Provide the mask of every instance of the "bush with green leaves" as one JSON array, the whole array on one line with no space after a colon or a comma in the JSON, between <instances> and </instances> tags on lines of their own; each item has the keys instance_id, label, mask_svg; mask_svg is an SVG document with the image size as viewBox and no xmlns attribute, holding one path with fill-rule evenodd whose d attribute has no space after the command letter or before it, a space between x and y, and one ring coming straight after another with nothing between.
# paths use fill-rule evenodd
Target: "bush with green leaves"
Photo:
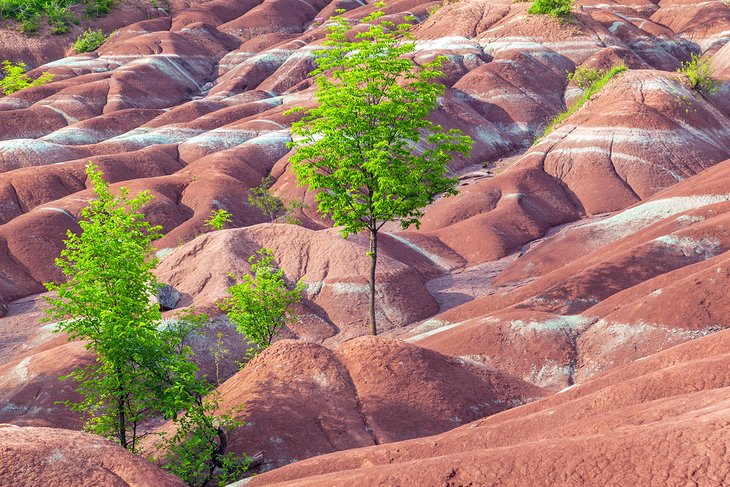
<instances>
[{"instance_id":1,"label":"bush with green leaves","mask_svg":"<svg viewBox=\"0 0 730 487\"><path fill-rule=\"evenodd\" d=\"M569 107L552 119L545 129L535 138L535 142L541 140L544 136L552 131L569 117L574 114L589 100L603 89L612 78L628 69L625 64L621 63L606 71L601 71L601 76L597 79L592 79L589 85L583 87L584 94Z\"/></svg>"},{"instance_id":2,"label":"bush with green leaves","mask_svg":"<svg viewBox=\"0 0 730 487\"><path fill-rule=\"evenodd\" d=\"M245 425L229 414L219 414L219 393L212 391L198 401L195 406L189 409L176 418L174 433L169 437L164 437L159 449L165 453L157 459L164 468L179 477L191 487L204 487L214 481L220 485L226 485L240 479L250 466L250 460L246 455L238 456L231 452L226 452L228 434L234 429Z\"/></svg>"},{"instance_id":3,"label":"bush with green leaves","mask_svg":"<svg viewBox=\"0 0 730 487\"><path fill-rule=\"evenodd\" d=\"M219 305L237 329L255 348L250 349L250 355L255 355L269 346L284 326L297 320L293 306L301 301L301 294L307 287L301 279L290 289L285 281L283 270L276 266L273 253L270 249L262 248L249 258L251 273L239 278L231 276L238 281L228 289L229 295Z\"/></svg>"},{"instance_id":4,"label":"bush with green leaves","mask_svg":"<svg viewBox=\"0 0 730 487\"><path fill-rule=\"evenodd\" d=\"M43 11L46 15L48 23L51 27L51 34L62 34L68 32L72 23L78 23L78 21L71 12L68 5L58 0L50 0L43 5Z\"/></svg>"},{"instance_id":5,"label":"bush with green leaves","mask_svg":"<svg viewBox=\"0 0 730 487\"><path fill-rule=\"evenodd\" d=\"M274 223L276 221L281 221L292 224L301 224L298 220L291 215L298 210L308 207L302 200L297 199L293 199L286 204L270 190L274 179L270 176L263 178L259 186L253 187L249 189L248 200L248 204L257 209Z\"/></svg>"},{"instance_id":6,"label":"bush with green leaves","mask_svg":"<svg viewBox=\"0 0 730 487\"><path fill-rule=\"evenodd\" d=\"M71 24L78 23L77 17L73 14L72 9L75 5L85 5L87 15L102 15L110 12L112 7L112 0L0 0L0 19L11 19L20 23L20 30L24 33L34 33L40 26L41 18L45 16L51 28L51 33L58 34L68 32Z\"/></svg>"},{"instance_id":7,"label":"bush with green leaves","mask_svg":"<svg viewBox=\"0 0 730 487\"><path fill-rule=\"evenodd\" d=\"M677 71L686 76L688 86L692 89L704 95L710 95L716 92L719 88L719 82L713 78L713 70L709 58L703 58L700 54L692 53L690 61L682 63Z\"/></svg>"},{"instance_id":8,"label":"bush with green leaves","mask_svg":"<svg viewBox=\"0 0 730 487\"><path fill-rule=\"evenodd\" d=\"M97 49L105 42L107 38L102 29L93 30L88 29L78 37L74 43L74 48L77 53L91 52Z\"/></svg>"},{"instance_id":9,"label":"bush with green leaves","mask_svg":"<svg viewBox=\"0 0 730 487\"><path fill-rule=\"evenodd\" d=\"M585 67L577 67L574 72L568 74L568 81L574 84L578 87L584 90L600 80L605 75L606 71L604 70Z\"/></svg>"},{"instance_id":10,"label":"bush with green leaves","mask_svg":"<svg viewBox=\"0 0 730 487\"><path fill-rule=\"evenodd\" d=\"M572 15L572 11L574 7L573 0L536 0L529 9L527 13L535 15L548 15L560 19L570 18Z\"/></svg>"},{"instance_id":11,"label":"bush with green leaves","mask_svg":"<svg viewBox=\"0 0 730 487\"><path fill-rule=\"evenodd\" d=\"M387 222L399 222L402 228L419 225L425 207L438 196L455 194L458 178L451 175L448 166L456 155L469 156L472 140L457 129L447 130L428 119L445 87L434 80L445 76L440 69L445 58L439 56L431 62L418 64L413 61L415 46L412 30L413 16L398 24L385 18L385 12L379 9L360 20L363 29L352 37L353 26L350 19L339 15L329 19L324 47L315 53L316 70L311 74L315 77L317 106L309 110L298 108L287 113L306 112L303 118L291 126L294 139L290 146L298 149L289 160L299 183L316 193L317 211L335 222L343 236L364 231L370 235L370 247L367 254L370 258L370 328L373 335L377 334L375 302L378 233ZM375 2L375 8L383 8L383 2Z\"/></svg>"},{"instance_id":12,"label":"bush with green leaves","mask_svg":"<svg viewBox=\"0 0 730 487\"><path fill-rule=\"evenodd\" d=\"M6 60L2 62L2 69L3 77L0 81L0 88L5 95L8 95L30 87L40 86L53 81L54 75L48 72L43 72L38 78L33 79L26 75L26 64L21 62L15 63Z\"/></svg>"}]
</instances>

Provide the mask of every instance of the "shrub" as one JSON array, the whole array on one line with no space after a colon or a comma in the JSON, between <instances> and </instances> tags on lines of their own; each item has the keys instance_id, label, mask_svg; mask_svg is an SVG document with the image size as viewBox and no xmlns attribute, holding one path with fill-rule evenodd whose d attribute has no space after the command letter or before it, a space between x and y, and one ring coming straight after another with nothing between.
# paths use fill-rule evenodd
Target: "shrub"
<instances>
[{"instance_id":1,"label":"shrub","mask_svg":"<svg viewBox=\"0 0 730 487\"><path fill-rule=\"evenodd\" d=\"M291 215L298 210L307 208L307 205L301 200L295 199L286 204L270 190L273 180L271 176L264 177L259 186L250 188L248 198L248 204L257 209L263 214L269 218L272 224L276 221L281 221L292 224L302 224L299 220Z\"/></svg>"},{"instance_id":2,"label":"shrub","mask_svg":"<svg viewBox=\"0 0 730 487\"><path fill-rule=\"evenodd\" d=\"M535 1L528 11L529 14L538 15L549 15L556 18L570 18L573 7L573 0L535 0Z\"/></svg>"},{"instance_id":3,"label":"shrub","mask_svg":"<svg viewBox=\"0 0 730 487\"><path fill-rule=\"evenodd\" d=\"M25 16L20 19L20 29L21 33L33 33L37 31L40 25L41 16L39 12L35 12Z\"/></svg>"},{"instance_id":4,"label":"shrub","mask_svg":"<svg viewBox=\"0 0 730 487\"><path fill-rule=\"evenodd\" d=\"M705 95L709 95L717 91L719 84L717 80L713 79L713 71L709 59L701 57L699 54L693 53L690 61L684 62L677 71L686 76L689 87L694 90Z\"/></svg>"},{"instance_id":5,"label":"shrub","mask_svg":"<svg viewBox=\"0 0 730 487\"><path fill-rule=\"evenodd\" d=\"M601 79L606 72L607 71L602 70L582 67L578 67L574 72L568 74L568 81L571 82L581 89L586 89Z\"/></svg>"},{"instance_id":6,"label":"shrub","mask_svg":"<svg viewBox=\"0 0 730 487\"><path fill-rule=\"evenodd\" d=\"M218 306L226 313L231 323L235 324L238 330L255 348L249 350L248 355L253 356L268 347L284 326L298 319L293 307L301 301L301 294L307 286L301 279L290 289L285 281L283 270L276 266L273 253L270 249L262 248L247 260L251 266L251 275L245 275L241 278L233 276L237 282L228 289L229 295Z\"/></svg>"},{"instance_id":7,"label":"shrub","mask_svg":"<svg viewBox=\"0 0 730 487\"><path fill-rule=\"evenodd\" d=\"M52 27L51 32L53 34L60 34L68 32L71 23L78 22L69 10L67 5L62 4L59 0L51 0L43 5L43 11L46 14L49 25Z\"/></svg>"},{"instance_id":8,"label":"shrub","mask_svg":"<svg viewBox=\"0 0 730 487\"><path fill-rule=\"evenodd\" d=\"M6 96L29 87L44 85L52 81L54 76L53 74L44 71L38 78L33 79L26 75L26 64L21 62L14 64L8 60L2 61L2 71L4 76L0 81L0 88Z\"/></svg>"},{"instance_id":9,"label":"shrub","mask_svg":"<svg viewBox=\"0 0 730 487\"><path fill-rule=\"evenodd\" d=\"M575 113L594 95L600 92L612 78L618 74L623 72L629 69L622 63L604 72L599 71L601 77L593 81L586 87L584 87L584 94L572 105L555 117L535 140L537 142L547 134L551 132L559 125L569 117ZM569 74L568 79L575 80L576 76L574 71L572 79Z\"/></svg>"},{"instance_id":10,"label":"shrub","mask_svg":"<svg viewBox=\"0 0 730 487\"><path fill-rule=\"evenodd\" d=\"M0 0L0 19L11 19L20 23L20 31L24 33L31 33L36 31L40 25L41 18L45 15L53 33L58 34L68 32L71 23L78 23L78 20L71 10L72 6L81 4L86 6L86 14L90 16L110 13L113 0Z\"/></svg>"},{"instance_id":11,"label":"shrub","mask_svg":"<svg viewBox=\"0 0 730 487\"><path fill-rule=\"evenodd\" d=\"M77 38L74 44L74 48L77 53L91 52L97 49L105 42L107 38L101 29L94 30L88 29Z\"/></svg>"}]
</instances>

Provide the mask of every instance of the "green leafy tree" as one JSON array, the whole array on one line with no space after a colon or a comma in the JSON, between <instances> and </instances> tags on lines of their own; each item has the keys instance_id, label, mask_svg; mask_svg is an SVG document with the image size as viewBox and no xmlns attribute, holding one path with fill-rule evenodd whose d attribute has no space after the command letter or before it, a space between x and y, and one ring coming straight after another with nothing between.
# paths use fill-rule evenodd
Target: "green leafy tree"
<instances>
[{"instance_id":1,"label":"green leafy tree","mask_svg":"<svg viewBox=\"0 0 730 487\"><path fill-rule=\"evenodd\" d=\"M171 465L188 464L193 460L186 459L195 443L195 466L206 465L211 473L216 467L224 473L238 464L234 456L225 453L225 430L228 419L220 421L211 414L218 408L215 399L206 398L213 386L197 377L198 369L186 340L203 326L208 317L189 310L170 322L162 322L159 306L153 300L158 284L152 272L157 262L152 256L152 242L159 237L160 227L150 225L139 210L152 199L148 191L131 198L126 188L121 188L114 196L97 167L90 163L85 169L96 197L81 211L80 233L68 232L64 248L56 263L68 280L63 284L47 283L46 287L56 295L48 298L48 320L60 320L56 331L66 332L70 339L82 339L97 358L89 367L78 369L67 376L75 380L82 398L78 403L65 403L72 409L87 415L85 429L99 435L116 439L121 446L136 451L141 438L150 433L142 427L147 420L160 417L178 422L178 434L166 443L169 448L167 459ZM202 450L202 438L208 438L212 446Z\"/></svg>"},{"instance_id":2,"label":"green leafy tree","mask_svg":"<svg viewBox=\"0 0 730 487\"><path fill-rule=\"evenodd\" d=\"M164 433L162 441L157 445L160 453L157 459L163 468L178 476L191 486L202 487L216 481L222 486L239 479L248 468L250 460L245 454L240 456L226 450L229 431L244 425L231 415L219 413L219 394L209 382L190 376L169 377L166 382L173 390L177 389L173 396L178 400L176 407L184 410L173 415L174 433L170 436ZM167 344L172 350L168 351L167 364L180 360L190 364L194 363L194 355L188 343L191 336L200 333L208 320L207 315L198 313L193 307L178 314L173 320L159 327ZM190 366L190 372L197 373L198 369ZM232 413L241 409L233 408Z\"/></svg>"},{"instance_id":3,"label":"green leafy tree","mask_svg":"<svg viewBox=\"0 0 730 487\"><path fill-rule=\"evenodd\" d=\"M301 301L301 293L305 290L306 286L301 279L289 290L284 277L283 270L276 266L273 253L270 249L262 248L247 260L251 265L251 274L238 278L236 283L228 289L229 295L219 305L242 335L257 347L251 351L256 354L269 346L274 338L278 335L282 327L297 320L297 316L292 307Z\"/></svg>"},{"instance_id":4,"label":"green leafy tree","mask_svg":"<svg viewBox=\"0 0 730 487\"><path fill-rule=\"evenodd\" d=\"M38 78L33 79L26 75L26 64L21 62L13 63L7 60L3 60L2 65L3 78L0 81L0 87L5 95L8 95L27 88L47 84L53 80L54 75L48 72L43 72Z\"/></svg>"},{"instance_id":5,"label":"green leafy tree","mask_svg":"<svg viewBox=\"0 0 730 487\"><path fill-rule=\"evenodd\" d=\"M220 230L224 228L226 224L232 222L232 216L229 212L222 208L212 211L210 217L203 222L215 230Z\"/></svg>"},{"instance_id":6,"label":"green leafy tree","mask_svg":"<svg viewBox=\"0 0 730 487\"><path fill-rule=\"evenodd\" d=\"M279 198L270 191L273 180L271 176L264 177L259 186L253 187L249 190L248 201L249 205L257 209L263 214L269 218L272 223L278 220L282 220L287 223L294 224L300 224L299 221L291 216L293 212L307 207L302 200L294 199L286 204Z\"/></svg>"},{"instance_id":7,"label":"green leafy tree","mask_svg":"<svg viewBox=\"0 0 730 487\"><path fill-rule=\"evenodd\" d=\"M156 327L161 319L159 307L149 297L155 295L157 282L152 272L157 260L149 258L152 250L151 242L160 237L159 227L151 226L139 211L152 197L147 191L131 198L124 187L114 196L95 165L88 164L87 174L94 189L95 198L81 213L81 234L68 233L64 249L56 263L68 280L62 284L46 283L47 290L56 292L57 297L49 299L49 319L61 319L57 330L66 332L71 339L86 339L86 347L97 355L96 363L71 373L70 377L77 381L84 400L69 406L76 411L89 413L86 429L103 436L115 437L121 446L135 451L139 437L139 426L148 415L160 412L158 399L160 383L156 375L162 373L157 365L166 347Z\"/></svg>"},{"instance_id":8,"label":"green leafy tree","mask_svg":"<svg viewBox=\"0 0 730 487\"><path fill-rule=\"evenodd\" d=\"M457 179L448 175L447 165L455 154L469 155L472 141L458 130L447 130L427 120L445 86L432 80L444 75L440 70L442 57L420 66L407 56L415 50L410 23L397 24L380 18L385 14L380 10L361 20L368 28L349 40L347 34L351 27L345 18L338 16L331 19L323 49L316 53L317 68L312 74L316 79L318 105L292 126L293 146L299 148L290 160L300 185L306 185L317 192L318 211L340 225L342 236L367 230L370 236L370 325L372 335L377 334L375 310L375 275L378 252L377 237L384 224L390 221L398 221L403 228L419 224L423 208L441 194L455 194Z\"/></svg>"}]
</instances>

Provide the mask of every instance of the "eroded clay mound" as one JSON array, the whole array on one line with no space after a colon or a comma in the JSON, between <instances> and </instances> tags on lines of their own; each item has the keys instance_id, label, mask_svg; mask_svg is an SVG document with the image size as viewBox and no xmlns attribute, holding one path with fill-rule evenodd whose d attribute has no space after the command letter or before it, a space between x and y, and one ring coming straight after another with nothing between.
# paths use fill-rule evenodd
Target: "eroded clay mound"
<instances>
[{"instance_id":1,"label":"eroded clay mound","mask_svg":"<svg viewBox=\"0 0 730 487\"><path fill-rule=\"evenodd\" d=\"M303 279L308 286L304 294L310 310L303 310L303 318L317 310L320 316L336 327L322 330L322 339L334 335L336 329L342 339L366 333L368 320L368 286L370 259L367 255L367 240L356 236L344 240L336 230L316 231L293 225L268 223L245 228L214 232L200 237L172 251L164 257L157 271L160 279L173 285L183 294L182 306L193 304L199 307L210 307L228 294L227 288L235 282L228 274L242 275L249 272L248 258L262 247L271 248L289 283ZM438 306L423 284L421 276L412 268L386 254L380 257L376 273L377 280L378 318L381 329L388 329L423 319L438 311Z\"/></svg>"},{"instance_id":2,"label":"eroded clay mound","mask_svg":"<svg viewBox=\"0 0 730 487\"><path fill-rule=\"evenodd\" d=\"M181 487L186 485L174 476L149 463L139 456L134 455L107 440L89 434L66 430L37 427L21 427L2 424L0 428L0 476L5 485L22 486L49 485L78 486L100 485L119 487L157 487L162 486Z\"/></svg>"},{"instance_id":3,"label":"eroded clay mound","mask_svg":"<svg viewBox=\"0 0 730 487\"><path fill-rule=\"evenodd\" d=\"M730 431L726 427L730 413L730 332L726 331L667 350L644 360L617 369L597 379L546 399L501 413L440 435L387 445L332 454L297 463L254 478L246 485L329 485L342 484L430 485L436 482L451 482L455 484L542 485L626 484L659 485L693 483L721 486L730 479L730 467L725 460L725 452L730 444Z\"/></svg>"},{"instance_id":4,"label":"eroded clay mound","mask_svg":"<svg viewBox=\"0 0 730 487\"><path fill-rule=\"evenodd\" d=\"M137 189L151 188L156 200L145 212L166 234L159 247L171 248L206 231L203 221L212 209L225 208L234 215L233 227L262 223L265 218L246 204L246 191L271 172L277 180L274 189L284 200L301 196L311 207L298 215L310 229L331 225L315 214L312 195L296 188L287 163L290 124L295 117L283 113L294 106L312 106L314 89L307 75L313 67L313 53L326 33L322 22L339 6L354 20L373 12L373 5L316 2L302 11L300 1L174 3L170 17L142 21L122 29L97 52L63 58L40 68L56 74L54 82L0 99L0 194L7 203L0 210L0 267L8 279L0 284L0 296L9 301L41 291L40 280L60 278L51 268L66 229L72 228L86 184L82 169L89 158L100 164L113 181ZM578 219L583 214L619 210L728 157L727 107L721 92L705 99L690 92L674 70L699 46L709 55L716 54L721 77L729 20L719 4L706 8L703 2L616 4L585 2L571 25L527 13L528 4L469 0L431 9L434 5L418 1L396 2L386 8L390 19L399 20L407 13L416 15L416 63L444 55L447 90L432 118L445 127L461 128L475 140L471 158L453 160L452 170L471 169L526 150L547 122L580 95L564 74L578 66L607 67L622 60L634 70L616 79L580 111L523 156L507 173L480 183L461 197L437 202L428 213L421 233L444 247L441 252L474 264L505 256L557 225ZM42 236L30 230L46 224Z\"/></svg>"},{"instance_id":5,"label":"eroded clay mound","mask_svg":"<svg viewBox=\"0 0 730 487\"><path fill-rule=\"evenodd\" d=\"M82 397L74 391L77 385L71 378L61 382L59 378L77 369L91 364L92 360L81 342L71 342L57 345L21 358L0 366L0 422L24 426L46 426L73 429L81 429L83 422L81 414L72 411L62 403L66 401L80 402Z\"/></svg>"},{"instance_id":6,"label":"eroded clay mound","mask_svg":"<svg viewBox=\"0 0 730 487\"><path fill-rule=\"evenodd\" d=\"M222 412L244 403L243 410L234 414L250 424L232 432L229 445L232 450L252 454L262 452L266 468L276 467L323 453L402 440L442 432L473 420L543 396L542 389L505 374L480 365L453 358L390 338L362 337L345 343L333 351L319 345L286 340L278 342L219 387Z\"/></svg>"},{"instance_id":7,"label":"eroded clay mound","mask_svg":"<svg viewBox=\"0 0 730 487\"><path fill-rule=\"evenodd\" d=\"M510 372L532 383L559 388L583 381L613 366L646 356L673 345L705 335L730 326L730 310L724 297L727 288L730 235L727 230L730 207L727 173L730 169L730 161L725 161L656 195L645 202L610 216L587 219L555 229L544 239L533 242L501 268L484 295L440 314L410 331L408 340L444 353L472 358Z\"/></svg>"}]
</instances>

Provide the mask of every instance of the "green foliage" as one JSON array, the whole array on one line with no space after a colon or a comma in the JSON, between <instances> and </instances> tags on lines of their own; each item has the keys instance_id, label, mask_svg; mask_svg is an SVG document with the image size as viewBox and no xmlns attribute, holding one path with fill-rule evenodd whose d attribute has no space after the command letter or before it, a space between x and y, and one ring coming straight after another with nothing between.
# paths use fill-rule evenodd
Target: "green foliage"
<instances>
[{"instance_id":1,"label":"green foliage","mask_svg":"<svg viewBox=\"0 0 730 487\"><path fill-rule=\"evenodd\" d=\"M48 298L48 320L60 320L55 331L68 333L69 339L82 339L96 358L95 362L64 377L75 380L82 399L77 403L66 402L72 410L86 414L85 430L117 440L121 446L136 452L140 439L149 434L142 426L150 420L161 417L176 422L178 434L163 444L168 449L165 458L171 469L186 475L190 451L195 451L196 470L209 465L206 475L211 476L216 468L229 463L228 471L235 471L236 459L225 451L225 432L231 423L225 418L219 422L212 413L217 409L216 397L206 398L213 386L197 377L198 369L186 340L206 323L207 317L189 310L170 322L163 324L159 307L151 298L156 292L158 284L152 272L158 262L153 256L152 242L159 237L160 227L150 225L139 210L152 199L147 190L131 198L127 189L121 188L114 196L97 167L90 162L86 171L96 197L81 212L79 235L69 231L61 255L55 262L68 280L63 284L45 283L46 288L55 294ZM209 447L203 448L203 438L212 439Z\"/></svg>"},{"instance_id":2,"label":"green foliage","mask_svg":"<svg viewBox=\"0 0 730 487\"><path fill-rule=\"evenodd\" d=\"M535 0L535 1L528 11L529 14L538 15L549 15L556 18L563 19L568 18L572 16L573 0Z\"/></svg>"},{"instance_id":3,"label":"green foliage","mask_svg":"<svg viewBox=\"0 0 730 487\"><path fill-rule=\"evenodd\" d=\"M251 266L251 273L240 278L236 278L237 282L228 289L229 295L219 306L228 316L231 322L235 324L239 332L256 347L251 353L255 355L270 345L274 337L278 335L282 327L297 320L297 316L291 306L301 301L301 293L307 288L301 279L290 290L285 282L283 270L276 266L272 250L262 248L247 260Z\"/></svg>"},{"instance_id":4,"label":"green foliage","mask_svg":"<svg viewBox=\"0 0 730 487\"><path fill-rule=\"evenodd\" d=\"M177 418L173 436L164 439L161 448L165 453L159 460L164 468L176 475L192 487L204 487L214 480L220 485L226 485L241 478L250 465L250 460L247 456L238 457L231 452L226 453L227 437L229 432L236 428L243 426L242 422L227 414L215 415L219 405L218 392L211 392Z\"/></svg>"},{"instance_id":5,"label":"green foliage","mask_svg":"<svg viewBox=\"0 0 730 487\"><path fill-rule=\"evenodd\" d=\"M591 81L590 85L583 88L584 94L573 104L554 118L536 139L535 143L543 137L554 130L555 128L576 112L590 99L596 94L600 92L614 76L623 72L629 69L622 63L604 72L601 72L601 76L596 80ZM568 79L571 79L570 74Z\"/></svg>"},{"instance_id":6,"label":"green foliage","mask_svg":"<svg viewBox=\"0 0 730 487\"><path fill-rule=\"evenodd\" d=\"M230 349L224 347L223 343L224 333L220 331L216 333L216 344L212 351L213 353L215 368L215 374L216 384L220 385L221 382L220 377L220 366L221 360L227 356L230 352Z\"/></svg>"},{"instance_id":7,"label":"green foliage","mask_svg":"<svg viewBox=\"0 0 730 487\"><path fill-rule=\"evenodd\" d=\"M443 1L437 4L428 7L427 12L429 16L431 16L435 14L441 8L448 5L454 4L459 2L459 0L443 0Z\"/></svg>"},{"instance_id":8,"label":"green foliage","mask_svg":"<svg viewBox=\"0 0 730 487\"><path fill-rule=\"evenodd\" d=\"M101 29L94 30L88 29L78 37L74 43L74 48L77 53L91 52L97 49L106 41L107 37Z\"/></svg>"},{"instance_id":9,"label":"green foliage","mask_svg":"<svg viewBox=\"0 0 730 487\"><path fill-rule=\"evenodd\" d=\"M101 16L110 13L112 9L113 5L113 0L86 0L86 14L89 16Z\"/></svg>"},{"instance_id":10,"label":"green foliage","mask_svg":"<svg viewBox=\"0 0 730 487\"><path fill-rule=\"evenodd\" d=\"M71 11L71 7L81 4L85 4L87 15L98 15L111 12L112 0L0 0L0 19L11 19L20 23L20 30L24 33L33 33L39 28L41 17L46 16L48 23L51 27L51 33L58 34L68 32L70 25L79 21Z\"/></svg>"},{"instance_id":11,"label":"green foliage","mask_svg":"<svg viewBox=\"0 0 730 487\"><path fill-rule=\"evenodd\" d=\"M168 348L157 328L161 318L159 308L149 297L155 295L157 282L152 272L157 261L149 257L152 251L151 242L159 237L159 227L152 227L138 210L152 199L147 191L131 199L123 187L115 197L95 165L87 165L87 174L94 189L95 199L81 212L80 235L69 231L60 257L55 262L67 278L67 282L59 285L47 282L47 289L56 293L57 297L49 299L49 319L61 319L57 331L67 332L70 339L80 338L87 341L87 347L97 355L97 362L84 369L79 369L69 375L78 383L83 399L79 404L70 404L73 410L89 413L85 429L106 437L115 437L123 447L135 450L138 439L138 427L145 418L160 411L159 388L158 374L166 374L158 365L166 360ZM165 410L167 416L175 411Z\"/></svg>"},{"instance_id":12,"label":"green foliage","mask_svg":"<svg viewBox=\"0 0 730 487\"><path fill-rule=\"evenodd\" d=\"M568 81L573 83L578 87L584 90L600 80L606 72L605 70L596 69L585 67L579 67L573 72L568 74Z\"/></svg>"},{"instance_id":13,"label":"green foliage","mask_svg":"<svg viewBox=\"0 0 730 487\"><path fill-rule=\"evenodd\" d=\"M259 186L250 188L248 196L248 204L257 209L268 218L272 223L278 220L282 220L287 223L296 224L301 223L296 219L290 215L298 210L307 207L302 200L295 199L286 204L279 198L270 191L273 180L271 176L264 177Z\"/></svg>"},{"instance_id":14,"label":"green foliage","mask_svg":"<svg viewBox=\"0 0 730 487\"><path fill-rule=\"evenodd\" d=\"M46 14L48 23L51 27L51 34L60 34L68 32L72 23L78 22L69 9L69 7L60 1L56 0L51 0L43 4L43 12Z\"/></svg>"},{"instance_id":15,"label":"green foliage","mask_svg":"<svg viewBox=\"0 0 730 487\"><path fill-rule=\"evenodd\" d=\"M36 32L40 26L41 16L39 12L34 12L22 17L19 21L20 21L20 29L21 33L30 34Z\"/></svg>"},{"instance_id":16,"label":"green foliage","mask_svg":"<svg viewBox=\"0 0 730 487\"><path fill-rule=\"evenodd\" d=\"M220 230L224 228L226 224L232 222L232 216L229 212L222 208L212 211L210 217L203 222L215 230Z\"/></svg>"},{"instance_id":17,"label":"green foliage","mask_svg":"<svg viewBox=\"0 0 730 487\"><path fill-rule=\"evenodd\" d=\"M719 87L719 82L713 78L713 71L709 58L702 58L699 54L693 53L690 61L684 62L678 70L679 72L687 77L688 86L692 89L704 95L710 95L716 92Z\"/></svg>"},{"instance_id":18,"label":"green foliage","mask_svg":"<svg viewBox=\"0 0 730 487\"><path fill-rule=\"evenodd\" d=\"M177 388L178 408L185 410L181 413L173 415L174 433L169 439L166 434L157 449L164 453L157 459L164 469L170 471L192 486L206 486L212 481L218 481L222 486L239 479L247 469L250 462L245 455L239 457L231 452L226 452L228 432L244 424L227 414L216 414L219 407L218 394L209 383L191 376L182 381L178 379L168 381L169 387ZM174 352L168 363L174 363L177 358L192 364L194 359L193 353L187 342L190 336L200 332L207 321L207 315L198 313L193 307L178 315L162 329L163 336ZM197 373L197 367L193 366L190 370Z\"/></svg>"},{"instance_id":19,"label":"green foliage","mask_svg":"<svg viewBox=\"0 0 730 487\"><path fill-rule=\"evenodd\" d=\"M403 228L419 224L423 208L441 194L456 194L456 178L449 176L447 166L455 154L468 155L473 141L458 130L446 130L427 119L444 90L444 85L431 81L444 75L440 70L443 57L419 66L409 56L415 49L410 23L397 24L383 19L384 12L377 11L362 19L363 30L350 39L346 36L351 27L347 19L337 16L330 19L324 47L316 53L317 68L313 73L317 86L316 97L319 105L307 112L302 119L292 124L293 146L299 150L289 159L299 183L317 192L318 211L339 225L343 236L368 229L371 239L371 332L376 333L374 307L374 270L377 257L377 233L387 221L398 221ZM300 108L288 113L305 110Z\"/></svg>"},{"instance_id":20,"label":"green foliage","mask_svg":"<svg viewBox=\"0 0 730 487\"><path fill-rule=\"evenodd\" d=\"M38 78L33 79L26 75L26 64L21 62L14 64L6 59L2 64L3 77L0 81L0 87L5 95L8 95L27 88L47 84L53 80L54 75L44 71Z\"/></svg>"}]
</instances>

